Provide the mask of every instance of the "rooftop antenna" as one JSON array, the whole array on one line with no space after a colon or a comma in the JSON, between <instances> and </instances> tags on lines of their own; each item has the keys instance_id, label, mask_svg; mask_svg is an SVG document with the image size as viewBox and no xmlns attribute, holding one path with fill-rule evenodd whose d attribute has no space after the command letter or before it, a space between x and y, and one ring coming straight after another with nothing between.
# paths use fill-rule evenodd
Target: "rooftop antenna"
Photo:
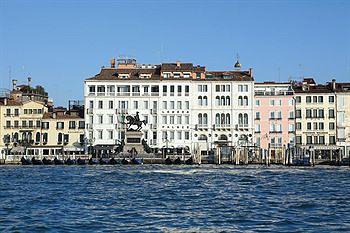
<instances>
[{"instance_id":1,"label":"rooftop antenna","mask_svg":"<svg viewBox=\"0 0 350 233\"><path fill-rule=\"evenodd\" d=\"M236 63L234 65L235 70L240 70L241 68L241 64L239 62L239 55L237 52L236 57Z\"/></svg>"}]
</instances>

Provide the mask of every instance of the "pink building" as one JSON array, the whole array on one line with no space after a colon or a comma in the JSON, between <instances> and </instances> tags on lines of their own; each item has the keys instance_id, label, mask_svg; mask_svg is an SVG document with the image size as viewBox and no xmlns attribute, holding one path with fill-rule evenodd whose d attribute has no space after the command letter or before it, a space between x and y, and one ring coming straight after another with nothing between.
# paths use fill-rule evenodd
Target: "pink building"
<instances>
[{"instance_id":1,"label":"pink building","mask_svg":"<svg viewBox=\"0 0 350 233\"><path fill-rule=\"evenodd\" d=\"M271 162L279 163L283 163L285 150L289 147L294 147L295 142L295 138L294 93L290 83L263 82L265 83L255 83L255 143L258 148L260 148L260 155L265 156L269 154L270 156Z\"/></svg>"}]
</instances>

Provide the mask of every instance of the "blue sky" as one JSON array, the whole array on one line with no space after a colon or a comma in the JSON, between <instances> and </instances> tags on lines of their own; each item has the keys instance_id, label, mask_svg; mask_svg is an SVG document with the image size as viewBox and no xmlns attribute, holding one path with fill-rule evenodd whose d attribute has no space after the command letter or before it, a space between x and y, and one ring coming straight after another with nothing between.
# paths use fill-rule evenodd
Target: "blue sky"
<instances>
[{"instance_id":1,"label":"blue sky","mask_svg":"<svg viewBox=\"0 0 350 233\"><path fill-rule=\"evenodd\" d=\"M244 68L252 67L256 81L270 80L279 81L287 81L289 77L314 76L318 82L325 82L333 78L339 81L350 81L350 1L262 1L203 1L198 0L182 1L118 1L104 0L86 1L80 0L68 1L58 0L34 1L0 0L0 87L9 87L9 67L11 67L11 76L23 83L28 75L32 76L34 85L41 84L48 90L56 105L67 105L68 99L83 99L83 80L98 73L101 66L108 65L110 58L122 55L135 57L140 63L156 63L179 60L204 65L210 70L219 70L232 69L237 53Z\"/></svg>"}]
</instances>

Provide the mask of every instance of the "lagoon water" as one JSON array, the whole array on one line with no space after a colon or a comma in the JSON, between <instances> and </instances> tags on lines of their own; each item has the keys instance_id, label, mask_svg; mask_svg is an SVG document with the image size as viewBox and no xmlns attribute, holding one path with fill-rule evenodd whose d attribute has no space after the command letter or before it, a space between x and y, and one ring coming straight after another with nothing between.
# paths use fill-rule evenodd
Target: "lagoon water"
<instances>
[{"instance_id":1,"label":"lagoon water","mask_svg":"<svg viewBox=\"0 0 350 233\"><path fill-rule=\"evenodd\" d=\"M0 166L0 232L102 232L115 231L138 232L245 232L311 232L350 231L350 168L344 167L289 168L284 167L242 166L175 166L153 165L127 166Z\"/></svg>"}]
</instances>

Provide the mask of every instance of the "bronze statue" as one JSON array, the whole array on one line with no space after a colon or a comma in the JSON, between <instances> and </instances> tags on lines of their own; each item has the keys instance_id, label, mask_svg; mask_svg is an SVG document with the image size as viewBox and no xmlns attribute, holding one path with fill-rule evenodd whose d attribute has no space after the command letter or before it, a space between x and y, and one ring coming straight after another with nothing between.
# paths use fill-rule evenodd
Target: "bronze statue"
<instances>
[{"instance_id":1,"label":"bronze statue","mask_svg":"<svg viewBox=\"0 0 350 233\"><path fill-rule=\"evenodd\" d=\"M141 121L139 117L139 112L136 112L136 115L134 117L130 115L126 116L127 123L126 123L128 126L127 130L132 130L131 127L131 126L136 125L137 127L136 131L140 131L142 127L142 122L145 126L146 125L146 121L144 120Z\"/></svg>"}]
</instances>

